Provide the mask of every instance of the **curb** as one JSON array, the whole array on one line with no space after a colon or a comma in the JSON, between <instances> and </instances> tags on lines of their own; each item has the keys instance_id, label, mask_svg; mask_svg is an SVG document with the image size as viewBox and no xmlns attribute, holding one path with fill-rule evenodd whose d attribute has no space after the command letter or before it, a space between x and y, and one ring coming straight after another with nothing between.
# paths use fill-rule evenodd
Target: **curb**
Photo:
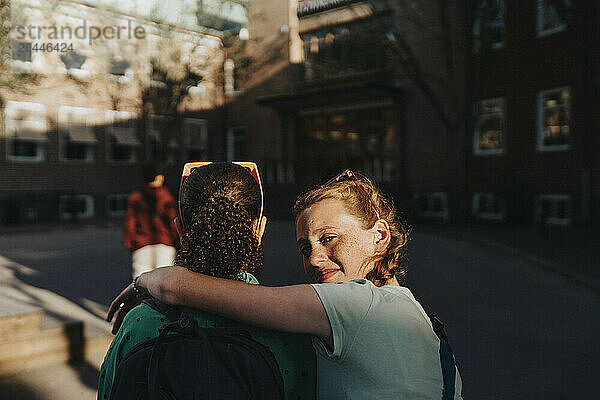
<instances>
[{"instance_id":1,"label":"curb","mask_svg":"<svg viewBox=\"0 0 600 400\"><path fill-rule=\"evenodd\" d=\"M565 278L600 295L600 280L591 277L573 270L567 265L554 262L543 258L533 253L521 249L515 248L499 242L474 236L468 233L462 232L447 232L430 229L421 229L422 233L441 236L465 242L475 243L507 253L517 256L545 270Z\"/></svg>"}]
</instances>

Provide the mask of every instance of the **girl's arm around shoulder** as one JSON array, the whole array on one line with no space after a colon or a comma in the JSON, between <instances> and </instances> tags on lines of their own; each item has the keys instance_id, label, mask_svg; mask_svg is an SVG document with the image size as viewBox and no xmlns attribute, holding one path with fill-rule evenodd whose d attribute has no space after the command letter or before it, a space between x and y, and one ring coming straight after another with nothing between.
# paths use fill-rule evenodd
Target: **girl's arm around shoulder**
<instances>
[{"instance_id":1,"label":"girl's arm around shoulder","mask_svg":"<svg viewBox=\"0 0 600 400\"><path fill-rule=\"evenodd\" d=\"M332 343L331 329L328 318L318 295L310 285L297 285L278 287L269 287L213 277L193 272L181 267L164 267L141 275L137 283L148 289L153 296L164 302L197 308L250 324L281 331L310 334L318 337L327 344Z\"/></svg>"}]
</instances>

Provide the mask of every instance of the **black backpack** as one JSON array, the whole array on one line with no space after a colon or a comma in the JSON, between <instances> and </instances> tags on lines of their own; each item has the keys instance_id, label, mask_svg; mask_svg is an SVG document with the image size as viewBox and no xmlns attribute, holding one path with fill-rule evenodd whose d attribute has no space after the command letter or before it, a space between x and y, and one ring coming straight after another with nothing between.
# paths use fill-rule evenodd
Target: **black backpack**
<instances>
[{"instance_id":1,"label":"black backpack","mask_svg":"<svg viewBox=\"0 0 600 400\"><path fill-rule=\"evenodd\" d=\"M276 360L269 348L252 339L249 333L241 328L232 327L220 328L199 328L192 314L152 299L144 302L164 315L169 322L159 328L159 335L138 344L129 351L118 365L110 396L110 400L171 399L191 400L197 399L284 399L283 380Z\"/></svg>"}]
</instances>

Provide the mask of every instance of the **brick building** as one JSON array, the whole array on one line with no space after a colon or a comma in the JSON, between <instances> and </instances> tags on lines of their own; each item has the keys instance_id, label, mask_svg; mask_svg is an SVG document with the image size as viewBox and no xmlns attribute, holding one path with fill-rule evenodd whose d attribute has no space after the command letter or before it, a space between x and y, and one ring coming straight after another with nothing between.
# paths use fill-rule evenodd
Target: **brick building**
<instances>
[{"instance_id":1,"label":"brick building","mask_svg":"<svg viewBox=\"0 0 600 400\"><path fill-rule=\"evenodd\" d=\"M3 18L10 18L11 30L5 46L11 57L3 71L4 80L0 92L1 105L0 148L0 224L34 223L61 220L114 217L123 215L127 194L140 185L139 165L146 160L161 162L167 170L167 183L172 191L177 189L181 164L187 160L221 158L224 150L219 141L222 120L223 90L223 38L232 30L238 32L246 23L245 1L220 1L220 8L208 1L197 2L197 10L173 6L163 7L160 2L124 3L116 10L101 1L48 3L24 0L12 1L10 15L3 11Z\"/></svg>"},{"instance_id":2,"label":"brick building","mask_svg":"<svg viewBox=\"0 0 600 400\"><path fill-rule=\"evenodd\" d=\"M600 70L599 34L600 8L596 2L539 0L534 2L502 1L480 1L474 16L471 66L473 106L472 147L468 157L469 192L472 196L472 213L473 219L560 225L598 224L600 216L600 180L598 159L600 144L597 133L600 126L599 84Z\"/></svg>"},{"instance_id":3,"label":"brick building","mask_svg":"<svg viewBox=\"0 0 600 400\"><path fill-rule=\"evenodd\" d=\"M254 40L256 31L271 38L254 41L254 68L261 58L270 60L269 68L248 69L261 78L239 82L242 90L229 99L230 116L227 124L241 129L230 129L230 156L233 143L243 137L245 155L260 160L272 186L271 193L280 193L288 207L298 190L345 168L356 168L373 176L417 216L430 220L495 223L574 225L599 223L598 132L599 5L589 1L539 0L525 3L511 0L483 0L459 2L416 1L293 0L277 3L255 2L249 6L249 31ZM412 60L404 53L393 53L401 45L408 46ZM252 18L253 14L270 15L270 19Z\"/></svg>"},{"instance_id":4,"label":"brick building","mask_svg":"<svg viewBox=\"0 0 600 400\"><path fill-rule=\"evenodd\" d=\"M23 51L13 52L11 73L31 80L27 90L0 88L4 106L0 150L0 222L5 223L33 222L61 218L120 215L125 195L137 185L137 167L140 161L158 159L169 167L167 181L175 191L182 162L194 159L257 160L267 190L267 213L287 217L294 198L301 190L348 167L369 173L415 217L448 222L597 225L600 214L599 126L600 6L588 0L538 0L524 3L513 0L434 1L354 0L288 0L282 1L204 0L195 11L167 12L162 20L149 12L117 12L79 2L51 13L24 13L42 18L59 13L103 26L130 21L147 32L145 40L107 41L90 46L80 43L72 57ZM233 34L246 25L249 36Z\"/></svg>"},{"instance_id":5,"label":"brick building","mask_svg":"<svg viewBox=\"0 0 600 400\"><path fill-rule=\"evenodd\" d=\"M231 52L237 69L246 64L246 73L237 74L239 91L228 99L228 125L235 138L246 137L244 153L261 161L270 195L276 196L271 203L283 206L281 212L288 215L291 204L298 192L349 167L362 171L372 176L406 206L413 203L423 208L415 211L432 218L445 218L446 214L436 196L461 180L457 149L463 128L457 122L458 114L452 109L464 106L464 74L448 71L446 64L435 62L442 58L445 46L459 47L464 40L461 1L445 9L424 7L418 10L418 24L408 25L402 22L414 11L395 1L313 0L279 2L253 2L248 5L250 41ZM450 131L441 119L436 107L448 118L454 118L454 130ZM408 75L406 64L419 70L418 80ZM452 62L455 72L464 70L464 59ZM406 55L398 40L406 41L412 54ZM439 82L451 81L455 89ZM241 62L250 55L252 62ZM440 40L443 32L448 40Z\"/></svg>"}]
</instances>

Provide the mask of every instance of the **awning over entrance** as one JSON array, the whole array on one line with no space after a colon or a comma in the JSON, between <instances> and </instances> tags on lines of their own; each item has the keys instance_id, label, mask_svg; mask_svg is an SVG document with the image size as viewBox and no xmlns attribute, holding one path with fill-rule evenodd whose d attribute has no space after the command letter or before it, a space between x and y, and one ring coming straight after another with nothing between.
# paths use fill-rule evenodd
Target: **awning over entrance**
<instances>
[{"instance_id":1,"label":"awning over entrance","mask_svg":"<svg viewBox=\"0 0 600 400\"><path fill-rule=\"evenodd\" d=\"M387 83L376 81L348 82L341 84L332 84L329 79L327 84L320 86L315 82L310 83L311 87L301 88L288 92L265 96L260 97L256 99L256 103L262 105L269 106L277 109L299 113L317 109L343 105L347 109L352 109L354 104L360 108L363 104L389 103L393 102L397 97L403 93L404 88L395 84Z\"/></svg>"},{"instance_id":2,"label":"awning over entrance","mask_svg":"<svg viewBox=\"0 0 600 400\"><path fill-rule=\"evenodd\" d=\"M117 144L125 146L139 146L140 143L135 133L135 130L130 128L123 128L115 127L112 132Z\"/></svg>"}]
</instances>

